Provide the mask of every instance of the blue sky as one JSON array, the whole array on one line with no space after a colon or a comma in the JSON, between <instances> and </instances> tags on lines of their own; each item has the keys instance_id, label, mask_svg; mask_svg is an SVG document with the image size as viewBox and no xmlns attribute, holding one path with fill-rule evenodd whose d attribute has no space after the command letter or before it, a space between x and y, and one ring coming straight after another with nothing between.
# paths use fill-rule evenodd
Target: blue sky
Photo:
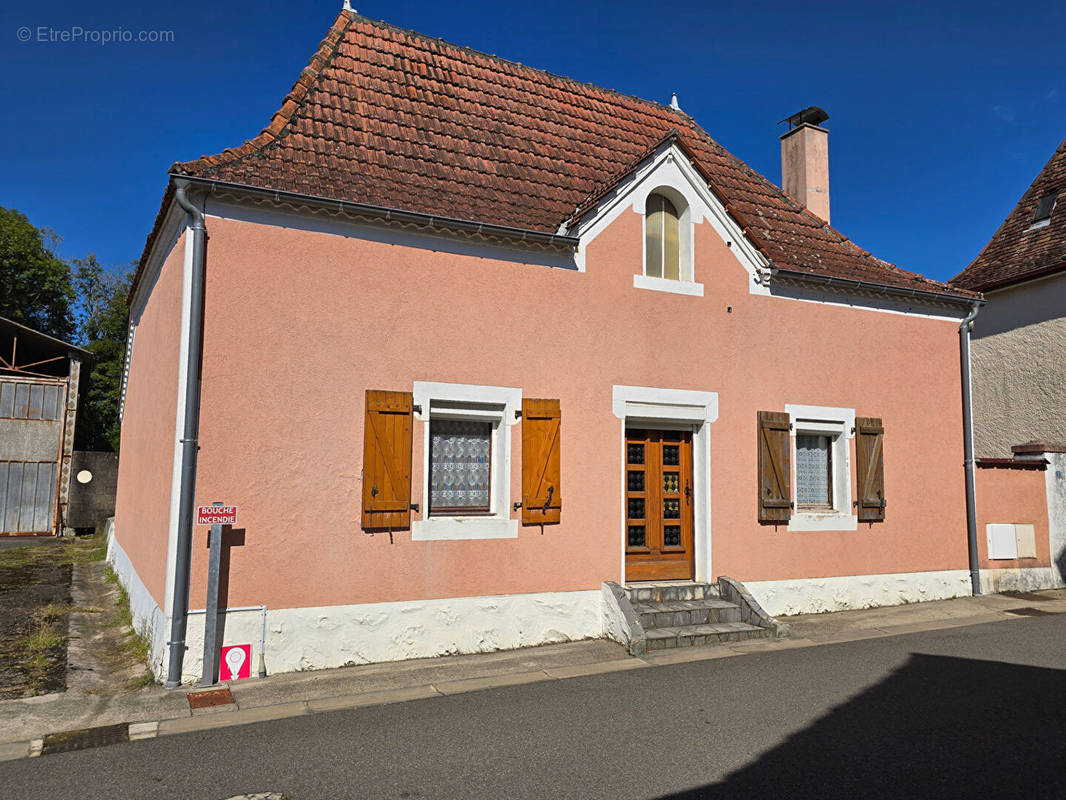
<instances>
[{"instance_id":1,"label":"blue sky","mask_svg":"<svg viewBox=\"0 0 1066 800\"><path fill-rule=\"evenodd\" d=\"M835 3L769 2L604 3L384 2L352 2L363 15L575 78L664 103L676 90L681 106L727 149L777 184L781 178L777 120L811 104L829 112L832 221L843 233L879 257L942 280L954 275L978 253L1066 134L1066 76L1061 59L1066 3L943 2ZM270 2L27 2L6 2L0 16L4 117L0 127L0 205L17 208L62 236L61 256L74 257L93 251L108 265L138 259L158 208L169 164L239 145L264 127L333 21L341 0ZM88 31L174 31L171 43L113 43L38 41L76 26ZM31 41L18 41L23 25L31 31Z\"/></svg>"}]
</instances>

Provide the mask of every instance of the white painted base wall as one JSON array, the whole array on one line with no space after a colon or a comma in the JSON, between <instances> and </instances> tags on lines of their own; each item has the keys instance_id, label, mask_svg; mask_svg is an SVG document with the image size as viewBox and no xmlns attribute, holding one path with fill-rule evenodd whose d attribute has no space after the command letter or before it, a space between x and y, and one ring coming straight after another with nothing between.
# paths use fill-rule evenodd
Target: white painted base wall
<instances>
[{"instance_id":1,"label":"white painted base wall","mask_svg":"<svg viewBox=\"0 0 1066 800\"><path fill-rule=\"evenodd\" d=\"M457 654L485 652L604 636L603 598L599 589L586 591L508 595L290 609L268 609L265 655L267 674ZM257 666L260 631L260 611L230 611L224 622L223 645L252 643L254 675ZM182 682L198 681L201 675L204 617L202 613L189 616Z\"/></svg>"},{"instance_id":2,"label":"white painted base wall","mask_svg":"<svg viewBox=\"0 0 1066 800\"><path fill-rule=\"evenodd\" d=\"M1030 568L985 569L980 571L982 592L987 594L1014 591L1032 591L1044 589L1060 588L1063 584L1057 569L1052 567Z\"/></svg>"},{"instance_id":3,"label":"white painted base wall","mask_svg":"<svg viewBox=\"0 0 1066 800\"><path fill-rule=\"evenodd\" d=\"M744 584L768 614L778 616L857 609L938 600L971 595L970 575L967 570L941 571L848 576L772 581L752 581Z\"/></svg>"},{"instance_id":4,"label":"white painted base wall","mask_svg":"<svg viewBox=\"0 0 1066 800\"><path fill-rule=\"evenodd\" d=\"M107 560L118 577L120 583L128 594L133 626L135 630L150 642L149 652L150 668L158 678L163 674L168 627L163 612L141 580L129 558L115 537L114 519L110 518L107 524Z\"/></svg>"}]
</instances>

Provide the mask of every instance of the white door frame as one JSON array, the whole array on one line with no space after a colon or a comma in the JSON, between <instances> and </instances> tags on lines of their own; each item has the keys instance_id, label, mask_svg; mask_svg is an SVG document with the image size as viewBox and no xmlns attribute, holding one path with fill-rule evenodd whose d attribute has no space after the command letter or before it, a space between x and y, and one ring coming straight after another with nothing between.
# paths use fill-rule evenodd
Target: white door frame
<instances>
[{"instance_id":1,"label":"white door frame","mask_svg":"<svg viewBox=\"0 0 1066 800\"><path fill-rule=\"evenodd\" d=\"M619 512L620 583L625 584L626 513L625 509L626 479L625 432L627 427L644 426L657 429L675 429L691 430L693 434L693 461L694 507L693 532L695 581L710 583L713 579L711 556L711 523L710 424L718 419L718 394L713 392L620 385L613 385L612 390L612 411L621 421L620 442L621 454Z\"/></svg>"}]
</instances>

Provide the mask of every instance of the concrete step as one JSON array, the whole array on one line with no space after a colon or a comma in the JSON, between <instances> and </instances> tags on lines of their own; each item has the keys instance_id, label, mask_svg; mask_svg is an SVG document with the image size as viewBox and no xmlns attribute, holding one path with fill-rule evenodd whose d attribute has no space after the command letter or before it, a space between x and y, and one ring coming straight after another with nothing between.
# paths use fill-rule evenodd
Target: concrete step
<instances>
[{"instance_id":1,"label":"concrete step","mask_svg":"<svg viewBox=\"0 0 1066 800\"><path fill-rule=\"evenodd\" d=\"M664 602L633 602L634 611L639 615L642 624L646 630L657 628L710 624L741 621L741 610L739 606L716 597L694 600L683 600Z\"/></svg>"},{"instance_id":2,"label":"concrete step","mask_svg":"<svg viewBox=\"0 0 1066 800\"><path fill-rule=\"evenodd\" d=\"M770 628L762 628L740 622L725 622L713 624L657 628L646 630L646 648L648 652L677 647L710 645L755 639L770 638L774 635Z\"/></svg>"},{"instance_id":3,"label":"concrete step","mask_svg":"<svg viewBox=\"0 0 1066 800\"><path fill-rule=\"evenodd\" d=\"M624 587L631 603L669 602L698 600L719 597L719 590L716 585L691 581L670 581L668 582L643 582L631 583Z\"/></svg>"}]
</instances>

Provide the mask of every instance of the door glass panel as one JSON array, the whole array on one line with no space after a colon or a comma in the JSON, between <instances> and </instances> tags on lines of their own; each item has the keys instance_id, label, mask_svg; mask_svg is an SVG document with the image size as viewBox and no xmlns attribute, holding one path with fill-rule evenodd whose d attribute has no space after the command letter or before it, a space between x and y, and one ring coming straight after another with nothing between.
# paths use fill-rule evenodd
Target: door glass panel
<instances>
[{"instance_id":1,"label":"door glass panel","mask_svg":"<svg viewBox=\"0 0 1066 800\"><path fill-rule=\"evenodd\" d=\"M674 525L664 526L664 546L673 547L680 546L681 542L681 527Z\"/></svg>"},{"instance_id":2,"label":"door glass panel","mask_svg":"<svg viewBox=\"0 0 1066 800\"><path fill-rule=\"evenodd\" d=\"M629 525L628 530L627 543L629 547L641 547L645 545L645 526L641 525Z\"/></svg>"},{"instance_id":3,"label":"door glass panel","mask_svg":"<svg viewBox=\"0 0 1066 800\"><path fill-rule=\"evenodd\" d=\"M629 498L627 502L628 508L628 517L632 519L645 519L645 500L642 498Z\"/></svg>"},{"instance_id":4,"label":"door glass panel","mask_svg":"<svg viewBox=\"0 0 1066 800\"><path fill-rule=\"evenodd\" d=\"M680 499L663 499L663 515L665 519L680 519Z\"/></svg>"},{"instance_id":5,"label":"door glass panel","mask_svg":"<svg viewBox=\"0 0 1066 800\"><path fill-rule=\"evenodd\" d=\"M666 493L679 493L679 477L678 473L663 473L663 491Z\"/></svg>"},{"instance_id":6,"label":"door glass panel","mask_svg":"<svg viewBox=\"0 0 1066 800\"><path fill-rule=\"evenodd\" d=\"M627 443L627 463L632 464L644 464L644 443Z\"/></svg>"},{"instance_id":7,"label":"door glass panel","mask_svg":"<svg viewBox=\"0 0 1066 800\"><path fill-rule=\"evenodd\" d=\"M643 471L628 471L627 487L628 491L636 492L640 492L644 491L645 485L645 475Z\"/></svg>"},{"instance_id":8,"label":"door glass panel","mask_svg":"<svg viewBox=\"0 0 1066 800\"><path fill-rule=\"evenodd\" d=\"M679 465L680 461L680 446L664 444L662 448L663 454L663 465L674 466Z\"/></svg>"}]
</instances>

